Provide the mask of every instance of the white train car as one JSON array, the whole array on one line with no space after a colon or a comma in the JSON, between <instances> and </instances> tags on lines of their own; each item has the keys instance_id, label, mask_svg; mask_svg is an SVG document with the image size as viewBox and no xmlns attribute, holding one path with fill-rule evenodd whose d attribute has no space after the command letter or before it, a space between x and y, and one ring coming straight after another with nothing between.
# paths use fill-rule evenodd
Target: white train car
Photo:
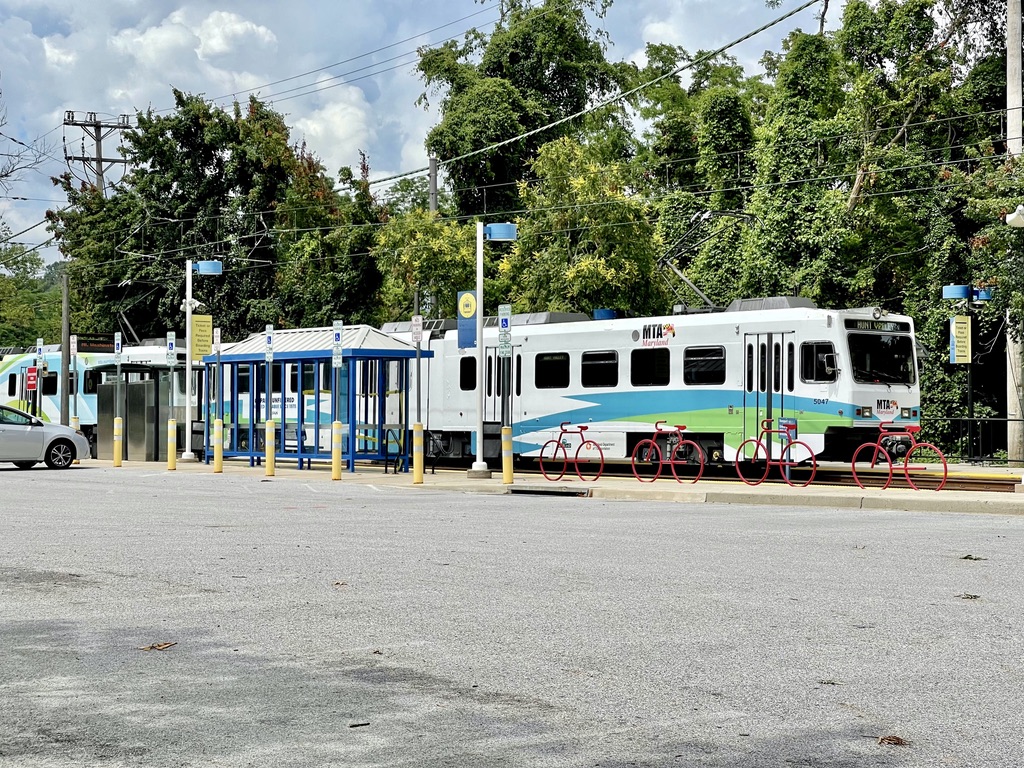
<instances>
[{"instance_id":1,"label":"white train car","mask_svg":"<svg viewBox=\"0 0 1024 768\"><path fill-rule=\"evenodd\" d=\"M872 308L840 310L820 309L807 299L780 297L736 301L725 311L656 317L591 320L584 316L517 315L512 318L510 357L499 357L497 319L487 318L484 333L484 457L499 458L502 423L512 428L516 456L536 456L546 441L558 437L561 422L588 426L587 437L601 444L606 460L628 460L638 441L651 436L655 421L686 425L687 436L701 445L709 462L733 462L744 439L758 437L763 420L795 420L797 435L823 460L849 460L858 444L877 438L880 422L920 423L920 395L913 319ZM453 321L425 331L423 346L434 352L434 359L422 362L419 378L414 369L410 404L420 401L429 452L456 457L474 456L478 409L476 349L460 349ZM409 341L408 324L392 323L383 330Z\"/></svg>"},{"instance_id":2,"label":"white train car","mask_svg":"<svg viewBox=\"0 0 1024 768\"><path fill-rule=\"evenodd\" d=\"M10 352L0 356L0 404L12 406L32 413L45 421L59 423L61 418L61 380L64 375L60 345L44 345L41 355L37 350ZM114 352L85 351L73 358L73 370L68 382L70 416L78 417L81 430L89 440L95 456L98 414L97 390L100 384L116 381ZM124 380L129 382L152 376L150 368L167 366L167 347L151 343L145 345L123 346L121 359ZM183 405L185 393L184 352L178 352L175 378L177 401ZM29 371L36 372L35 390L29 389Z\"/></svg>"}]
</instances>

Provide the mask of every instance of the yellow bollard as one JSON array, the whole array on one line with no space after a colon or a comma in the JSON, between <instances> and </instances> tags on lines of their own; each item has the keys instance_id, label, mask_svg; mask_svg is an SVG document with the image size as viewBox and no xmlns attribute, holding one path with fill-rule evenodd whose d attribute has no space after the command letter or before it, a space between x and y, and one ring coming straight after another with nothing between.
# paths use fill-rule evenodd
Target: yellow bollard
<instances>
[{"instance_id":1,"label":"yellow bollard","mask_svg":"<svg viewBox=\"0 0 1024 768\"><path fill-rule=\"evenodd\" d=\"M424 477L424 452L423 448L424 444L423 425L417 422L413 426L413 484L422 484Z\"/></svg>"},{"instance_id":2,"label":"yellow bollard","mask_svg":"<svg viewBox=\"0 0 1024 768\"><path fill-rule=\"evenodd\" d=\"M224 450L223 431L223 419L215 419L213 427L213 434L212 438L213 442L214 460L214 473L223 473L223 454Z\"/></svg>"},{"instance_id":3,"label":"yellow bollard","mask_svg":"<svg viewBox=\"0 0 1024 768\"><path fill-rule=\"evenodd\" d=\"M71 428L77 431L80 431L80 419L76 416L71 416L70 419L70 424ZM73 463L76 464L80 464L80 459L76 457Z\"/></svg>"},{"instance_id":4,"label":"yellow bollard","mask_svg":"<svg viewBox=\"0 0 1024 768\"><path fill-rule=\"evenodd\" d=\"M168 453L167 468L170 471L176 470L177 449L176 436L176 420L172 418L168 420L167 427L167 449Z\"/></svg>"},{"instance_id":5,"label":"yellow bollard","mask_svg":"<svg viewBox=\"0 0 1024 768\"><path fill-rule=\"evenodd\" d=\"M122 417L114 417L113 436L113 467L122 467L123 449L122 437L123 421Z\"/></svg>"},{"instance_id":6,"label":"yellow bollard","mask_svg":"<svg viewBox=\"0 0 1024 768\"><path fill-rule=\"evenodd\" d=\"M333 421L331 430L332 438L332 466L331 480L342 480L342 475L343 435L342 432L343 424L339 421Z\"/></svg>"},{"instance_id":7,"label":"yellow bollard","mask_svg":"<svg viewBox=\"0 0 1024 768\"><path fill-rule=\"evenodd\" d=\"M501 434L502 464L503 484L513 484L514 480L513 473L513 450L512 431L511 427L501 427Z\"/></svg>"},{"instance_id":8,"label":"yellow bollard","mask_svg":"<svg viewBox=\"0 0 1024 768\"><path fill-rule=\"evenodd\" d=\"M276 451L275 432L275 422L271 419L266 422L265 431L265 450L266 454L265 461L265 475L271 477L275 475L275 455Z\"/></svg>"}]
</instances>

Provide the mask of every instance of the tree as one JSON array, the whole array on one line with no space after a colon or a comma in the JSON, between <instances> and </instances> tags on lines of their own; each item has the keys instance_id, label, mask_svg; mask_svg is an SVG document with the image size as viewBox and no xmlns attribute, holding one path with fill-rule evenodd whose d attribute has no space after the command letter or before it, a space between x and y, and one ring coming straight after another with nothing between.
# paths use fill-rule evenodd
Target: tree
<instances>
[{"instance_id":1,"label":"tree","mask_svg":"<svg viewBox=\"0 0 1024 768\"><path fill-rule=\"evenodd\" d=\"M419 69L429 90L445 93L440 102L442 119L427 135L426 149L443 164L458 212L464 215L515 211L519 206L516 184L543 143L582 130L587 122L567 120L615 89L615 69L605 61L602 43L593 38L585 13L588 8L601 18L611 0L546 0L535 7L522 0L505 0L502 4L502 19L489 39L472 29L462 46L451 41L438 48L421 50ZM549 129L478 154L483 149L549 125ZM610 119L614 113L602 112L602 119ZM471 63L477 55L480 64Z\"/></svg>"},{"instance_id":2,"label":"tree","mask_svg":"<svg viewBox=\"0 0 1024 768\"><path fill-rule=\"evenodd\" d=\"M50 213L51 227L68 259L77 315L83 331L110 331L122 313L141 336L160 337L169 329L182 330L186 259L219 258L225 266L222 277L196 282L193 296L214 312L227 340L277 320L273 294L277 256L273 231L276 206L283 200L297 163L283 118L252 97L244 109L236 103L232 114L215 107L203 99L174 90L175 111L167 114L139 113L137 128L124 134L123 152L131 167L109 201L88 187L75 189L68 175L56 180L69 196L70 209Z\"/></svg>"},{"instance_id":3,"label":"tree","mask_svg":"<svg viewBox=\"0 0 1024 768\"><path fill-rule=\"evenodd\" d=\"M42 258L37 252L28 250L22 245L9 243L10 230L0 222L0 347L11 346L32 346L39 337L52 340L59 336L60 300L60 290L51 282L47 281Z\"/></svg>"},{"instance_id":4,"label":"tree","mask_svg":"<svg viewBox=\"0 0 1024 768\"><path fill-rule=\"evenodd\" d=\"M341 169L341 179L350 194L338 193L319 160L302 146L297 168L283 204L278 208L280 258L276 286L279 319L285 326L302 327L328 326L337 318L352 323L375 323L381 313L376 301L381 277L372 253L376 229L387 211L371 195L368 182L369 164L364 154L360 168L360 177L356 180L350 168Z\"/></svg>"},{"instance_id":5,"label":"tree","mask_svg":"<svg viewBox=\"0 0 1024 768\"><path fill-rule=\"evenodd\" d=\"M457 293L475 287L476 246L475 228L421 209L415 209L407 213L390 217L378 232L373 254L383 278L379 299L383 312L383 320L405 319L413 313L415 292L420 291L422 314L428 317L456 317ZM494 286L489 283L484 287L494 292Z\"/></svg>"},{"instance_id":6,"label":"tree","mask_svg":"<svg viewBox=\"0 0 1024 768\"><path fill-rule=\"evenodd\" d=\"M591 311L596 308L610 308L637 315L665 312L665 296L659 291L654 272L658 245L643 202L627 194L628 169L621 165L606 166L594 161L588 149L566 137L544 145L531 168L538 182L521 184L520 191L528 213L518 220L518 239L499 266L500 293L518 312L551 311Z\"/></svg>"}]
</instances>

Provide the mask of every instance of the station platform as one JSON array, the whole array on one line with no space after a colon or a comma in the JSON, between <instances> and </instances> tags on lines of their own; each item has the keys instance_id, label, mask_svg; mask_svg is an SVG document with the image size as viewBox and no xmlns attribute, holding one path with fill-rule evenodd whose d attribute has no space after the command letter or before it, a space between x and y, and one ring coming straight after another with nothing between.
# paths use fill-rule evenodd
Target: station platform
<instances>
[{"instance_id":1,"label":"station platform","mask_svg":"<svg viewBox=\"0 0 1024 768\"><path fill-rule=\"evenodd\" d=\"M315 463L302 470L290 462L277 464L273 477L267 477L264 466L249 466L248 461L224 461L224 475L247 476L259 481L301 481L309 483L366 484L382 489L403 489L411 492L438 491L483 494L526 494L616 500L656 501L690 503L753 504L790 507L799 506L962 513L1024 514L1024 488L1021 468L950 465L948 478L961 477L1000 479L1015 493L895 488L861 488L849 485L830 485L816 481L805 488L793 488L781 482L766 482L758 486L749 486L737 479L703 479L695 483L679 483L669 476L652 483L642 483L631 477L604 476L595 482L581 480L573 475L552 483L538 474L516 473L512 484L504 485L501 471L493 471L491 478L469 478L466 469L438 469L432 474L428 467L422 484L414 484L412 473L387 471L380 463L357 464L355 472L343 472L341 481L331 481L331 466L327 463ZM114 472L170 472L162 462L123 462L122 467L114 468L108 460L85 460L78 466L101 468ZM212 464L179 461L174 472L181 474L214 474Z\"/></svg>"}]
</instances>

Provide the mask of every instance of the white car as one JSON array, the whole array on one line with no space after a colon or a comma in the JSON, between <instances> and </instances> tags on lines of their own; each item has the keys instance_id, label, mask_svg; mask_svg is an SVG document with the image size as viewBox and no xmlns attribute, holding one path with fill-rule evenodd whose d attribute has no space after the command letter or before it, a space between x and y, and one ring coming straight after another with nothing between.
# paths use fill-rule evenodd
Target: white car
<instances>
[{"instance_id":1,"label":"white car","mask_svg":"<svg viewBox=\"0 0 1024 768\"><path fill-rule=\"evenodd\" d=\"M21 469L28 469L43 460L50 469L67 469L78 458L89 458L90 450L88 440L82 432L60 424L49 423L22 411L6 406L0 406L0 462L11 462Z\"/></svg>"}]
</instances>

